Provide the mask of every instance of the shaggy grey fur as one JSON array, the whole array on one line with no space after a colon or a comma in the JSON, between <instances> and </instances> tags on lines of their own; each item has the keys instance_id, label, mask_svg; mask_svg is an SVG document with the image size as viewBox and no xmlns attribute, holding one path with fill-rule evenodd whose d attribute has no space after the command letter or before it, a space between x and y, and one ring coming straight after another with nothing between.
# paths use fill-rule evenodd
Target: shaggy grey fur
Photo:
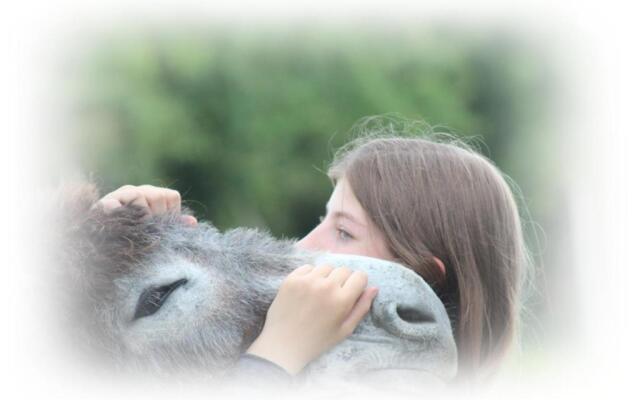
<instances>
[{"instance_id":1,"label":"shaggy grey fur","mask_svg":"<svg viewBox=\"0 0 640 400\"><path fill-rule=\"evenodd\" d=\"M119 369L148 371L155 374L198 373L213 374L227 370L259 334L267 311L284 277L295 268L306 263L341 265L368 273L369 284L381 288L370 312L350 337L307 366L301 376L309 379L336 375L348 379L385 370L410 370L448 381L456 372L456 348L445 309L430 287L415 273L397 264L367 257L302 252L295 249L291 240L277 240L265 232L254 229L238 228L222 233L208 223L201 221L196 228L180 223L179 215L169 214L147 218L138 207L127 205L108 215L99 208L90 208L99 197L94 185L83 185L71 191L67 189L61 203L58 282L64 286L63 305L75 343ZM156 313L137 319L133 317L141 294L147 289L168 284L186 278L186 283L175 290Z\"/></svg>"}]
</instances>

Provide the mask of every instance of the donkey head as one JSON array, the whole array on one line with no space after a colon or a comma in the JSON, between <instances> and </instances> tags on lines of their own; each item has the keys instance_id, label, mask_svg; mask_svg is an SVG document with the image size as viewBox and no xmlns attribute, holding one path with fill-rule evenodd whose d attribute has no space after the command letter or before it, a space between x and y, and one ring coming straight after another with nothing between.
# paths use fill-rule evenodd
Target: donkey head
<instances>
[{"instance_id":1,"label":"donkey head","mask_svg":"<svg viewBox=\"0 0 640 400\"><path fill-rule=\"evenodd\" d=\"M201 372L208 374L228 369L260 333L268 309L284 277L295 268L306 263L341 265L368 273L370 284L381 288L370 312L355 330L354 334L307 366L301 375L309 378L336 375L354 377L369 372L385 370L404 370L421 371L447 380L456 373L456 349L445 309L431 288L416 274L403 266L386 261L358 256L303 252L296 249L291 240L277 240L264 231L240 228L221 233L206 221L195 227L183 225L176 214L147 217L138 207L127 205L107 214L101 209L90 207L98 198L96 188L84 185L62 203L61 235L58 282L64 286L64 308L77 342L87 344L86 348L119 368L151 371L156 373Z\"/></svg>"}]
</instances>

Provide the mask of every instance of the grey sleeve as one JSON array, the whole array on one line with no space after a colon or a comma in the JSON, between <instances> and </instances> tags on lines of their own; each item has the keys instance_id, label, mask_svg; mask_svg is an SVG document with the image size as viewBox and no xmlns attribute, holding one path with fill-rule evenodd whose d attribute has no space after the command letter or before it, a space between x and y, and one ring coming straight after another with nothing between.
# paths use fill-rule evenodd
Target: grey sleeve
<instances>
[{"instance_id":1,"label":"grey sleeve","mask_svg":"<svg viewBox=\"0 0 640 400\"><path fill-rule=\"evenodd\" d=\"M278 384L289 384L294 382L294 376L290 374L284 369L278 365L270 361L255 355L244 353L238 360L233 369L233 376L237 379L241 379L259 383Z\"/></svg>"}]
</instances>

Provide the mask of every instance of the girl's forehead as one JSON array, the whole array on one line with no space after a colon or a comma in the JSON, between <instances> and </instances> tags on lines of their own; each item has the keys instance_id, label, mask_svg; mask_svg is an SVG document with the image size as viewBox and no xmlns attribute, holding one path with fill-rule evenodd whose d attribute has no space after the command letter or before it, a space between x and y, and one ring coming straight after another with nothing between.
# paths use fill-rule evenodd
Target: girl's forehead
<instances>
[{"instance_id":1,"label":"girl's forehead","mask_svg":"<svg viewBox=\"0 0 640 400\"><path fill-rule=\"evenodd\" d=\"M339 179L327 204L327 212L346 212L350 214L354 217L361 223L365 223L365 214L364 210L353 193L348 182L344 179Z\"/></svg>"},{"instance_id":2,"label":"girl's forehead","mask_svg":"<svg viewBox=\"0 0 640 400\"><path fill-rule=\"evenodd\" d=\"M332 211L341 211L343 207L348 207L355 199L349 187L348 183L345 184L345 179L339 179L329 199L327 204L327 208Z\"/></svg>"}]
</instances>

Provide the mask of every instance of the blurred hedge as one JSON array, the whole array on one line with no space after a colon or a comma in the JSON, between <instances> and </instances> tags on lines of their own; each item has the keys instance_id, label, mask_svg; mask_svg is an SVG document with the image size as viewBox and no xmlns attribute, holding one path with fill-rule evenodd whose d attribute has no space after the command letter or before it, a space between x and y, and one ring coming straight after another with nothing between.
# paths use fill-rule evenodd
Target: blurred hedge
<instances>
[{"instance_id":1,"label":"blurred hedge","mask_svg":"<svg viewBox=\"0 0 640 400\"><path fill-rule=\"evenodd\" d=\"M213 221L220 229L236 226L268 227L277 236L302 237L316 224L332 189L324 172L334 150L348 140L350 127L363 116L393 113L427 121L438 129L482 139L481 149L520 185L533 220L543 227L547 243L533 249L539 263L544 254L546 280L538 279L534 298L528 302L529 315L526 336L534 339L544 335L539 321L554 300L552 291L565 292L569 261L566 254L569 243L563 231L567 221L557 133L553 128L553 115L560 102L558 79L548 57L525 38L507 30L461 30L442 25L416 26L256 28L202 26L148 30L126 30L93 38L84 52L77 53L67 67L73 141L83 170L97 175L105 191L126 184L154 184L178 189L200 218ZM571 309L555 302L556 318L567 318ZM530 223L526 228L531 240L534 229Z\"/></svg>"},{"instance_id":2,"label":"blurred hedge","mask_svg":"<svg viewBox=\"0 0 640 400\"><path fill-rule=\"evenodd\" d=\"M550 172L545 132L553 78L543 60L527 44L503 31L466 34L443 28L415 28L297 29L252 30L203 28L177 29L152 32L131 31L100 37L73 68L72 91L76 143L81 149L81 166L101 178L107 191L125 183L167 185L182 191L201 218L211 219L221 228L240 225L268 227L277 235L300 236L309 231L322 211L332 187L322 172L335 149L348 139L348 130L360 117L395 112L410 118L420 118L457 134L481 136L491 157L531 195L543 190ZM547 196L553 193L546 193L531 207L536 215L551 212Z\"/></svg>"}]
</instances>

